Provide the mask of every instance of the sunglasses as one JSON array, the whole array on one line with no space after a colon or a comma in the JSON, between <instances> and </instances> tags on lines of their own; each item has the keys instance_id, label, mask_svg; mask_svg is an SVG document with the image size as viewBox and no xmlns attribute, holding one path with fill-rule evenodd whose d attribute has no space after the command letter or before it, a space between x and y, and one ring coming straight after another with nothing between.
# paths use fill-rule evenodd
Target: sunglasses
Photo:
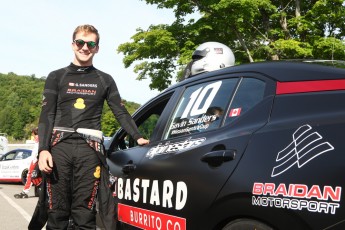
<instances>
[{"instance_id":1,"label":"sunglasses","mask_svg":"<svg viewBox=\"0 0 345 230\"><path fill-rule=\"evenodd\" d=\"M89 41L87 42L81 39L77 39L73 41L77 46L78 48L82 48L85 44L86 43L88 48L91 49L95 48L97 45L97 43L93 41Z\"/></svg>"}]
</instances>

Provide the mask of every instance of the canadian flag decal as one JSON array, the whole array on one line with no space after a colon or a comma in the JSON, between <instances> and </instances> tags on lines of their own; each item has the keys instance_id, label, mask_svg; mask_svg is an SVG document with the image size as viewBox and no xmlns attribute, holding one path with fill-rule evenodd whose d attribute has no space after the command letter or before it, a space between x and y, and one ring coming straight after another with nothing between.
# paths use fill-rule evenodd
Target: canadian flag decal
<instances>
[{"instance_id":1,"label":"canadian flag decal","mask_svg":"<svg viewBox=\"0 0 345 230\"><path fill-rule=\"evenodd\" d=\"M229 115L229 117L234 117L239 116L241 112L241 108L233 108L235 109L231 109Z\"/></svg>"}]
</instances>

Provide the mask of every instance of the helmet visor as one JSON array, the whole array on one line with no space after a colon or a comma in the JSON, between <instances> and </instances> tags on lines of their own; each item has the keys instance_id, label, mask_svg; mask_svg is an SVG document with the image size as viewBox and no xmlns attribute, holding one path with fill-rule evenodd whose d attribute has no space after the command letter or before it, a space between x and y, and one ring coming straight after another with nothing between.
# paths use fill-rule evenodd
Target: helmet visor
<instances>
[{"instance_id":1,"label":"helmet visor","mask_svg":"<svg viewBox=\"0 0 345 230\"><path fill-rule=\"evenodd\" d=\"M206 48L202 50L195 50L192 56L193 61L194 60L198 60L202 58L206 57L207 53L211 50L208 48Z\"/></svg>"}]
</instances>

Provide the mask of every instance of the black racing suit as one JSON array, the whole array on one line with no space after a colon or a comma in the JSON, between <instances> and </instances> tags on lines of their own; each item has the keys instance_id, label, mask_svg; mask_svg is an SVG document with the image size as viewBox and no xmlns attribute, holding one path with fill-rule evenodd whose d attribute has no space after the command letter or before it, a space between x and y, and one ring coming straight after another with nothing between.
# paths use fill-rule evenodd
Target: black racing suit
<instances>
[{"instance_id":1,"label":"black racing suit","mask_svg":"<svg viewBox=\"0 0 345 230\"><path fill-rule=\"evenodd\" d=\"M104 101L106 100L109 106L122 127L137 141L141 136L132 118L122 103L116 84L111 76L92 67L81 67L71 64L67 67L51 72L47 77L44 90L42 109L39 122L39 152L46 150L51 152L53 159L53 177L47 180L48 212L48 218L47 229L66 229L70 216L73 220L75 225L81 229L95 229L95 198L97 194L99 179L100 160L95 150L91 148L81 136L73 132L60 132L52 141L52 133L54 128L75 130L79 128L101 130L101 118Z\"/></svg>"}]
</instances>

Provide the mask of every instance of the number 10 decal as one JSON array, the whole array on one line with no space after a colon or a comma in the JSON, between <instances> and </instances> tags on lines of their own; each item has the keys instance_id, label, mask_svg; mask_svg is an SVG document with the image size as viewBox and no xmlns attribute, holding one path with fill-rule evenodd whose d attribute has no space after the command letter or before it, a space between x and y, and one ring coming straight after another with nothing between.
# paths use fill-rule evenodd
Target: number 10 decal
<instances>
[{"instance_id":1,"label":"number 10 decal","mask_svg":"<svg viewBox=\"0 0 345 230\"><path fill-rule=\"evenodd\" d=\"M205 113L210 106L218 91L222 83L222 81L218 81L208 85L204 87L201 87L196 90L191 94L190 99L181 117L182 118L187 118L189 114L192 116L199 115ZM211 91L207 97L208 98L204 98L209 90L211 90ZM204 100L205 101L203 106L201 107L203 108L199 108L201 104Z\"/></svg>"}]
</instances>

